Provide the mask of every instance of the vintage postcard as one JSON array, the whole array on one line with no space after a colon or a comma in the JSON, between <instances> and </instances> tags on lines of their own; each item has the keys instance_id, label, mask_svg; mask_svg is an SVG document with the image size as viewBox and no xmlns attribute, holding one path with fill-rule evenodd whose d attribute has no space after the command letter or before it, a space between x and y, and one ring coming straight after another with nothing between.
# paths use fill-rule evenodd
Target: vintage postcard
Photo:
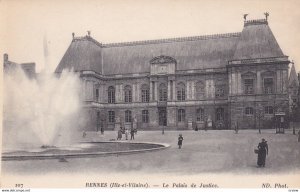
<instances>
[{"instance_id":1,"label":"vintage postcard","mask_svg":"<svg viewBox=\"0 0 300 192\"><path fill-rule=\"evenodd\" d=\"M284 189L297 192L300 187L300 32L300 0L227 0L223 1L191 0L147 0L143 1L129 0L73 0L56 1L18 0L0 0L0 34L1 42L0 53L3 58L1 95L2 109L1 188L25 190L39 188L131 189L135 188L172 189L195 188L199 189L236 188Z\"/></svg>"}]
</instances>

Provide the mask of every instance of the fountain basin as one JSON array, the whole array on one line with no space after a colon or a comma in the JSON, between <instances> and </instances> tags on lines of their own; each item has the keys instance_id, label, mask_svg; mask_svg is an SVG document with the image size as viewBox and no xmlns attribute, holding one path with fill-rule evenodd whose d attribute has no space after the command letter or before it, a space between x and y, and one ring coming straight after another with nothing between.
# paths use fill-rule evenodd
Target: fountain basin
<instances>
[{"instance_id":1,"label":"fountain basin","mask_svg":"<svg viewBox=\"0 0 300 192\"><path fill-rule=\"evenodd\" d=\"M85 142L70 146L55 147L47 148L43 148L28 150L18 150L6 152L2 153L2 161L15 160L23 160L46 159L52 159L71 158L94 157L100 156L115 155L119 155L130 154L134 153L147 152L164 149L170 146L169 145L160 143L136 142Z\"/></svg>"}]
</instances>

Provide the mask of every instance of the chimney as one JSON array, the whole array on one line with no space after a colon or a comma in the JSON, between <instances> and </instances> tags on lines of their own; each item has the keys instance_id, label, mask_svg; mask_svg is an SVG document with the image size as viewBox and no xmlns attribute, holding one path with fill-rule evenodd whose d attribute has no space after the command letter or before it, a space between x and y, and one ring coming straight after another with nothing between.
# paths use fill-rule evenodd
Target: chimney
<instances>
[{"instance_id":1,"label":"chimney","mask_svg":"<svg viewBox=\"0 0 300 192\"><path fill-rule=\"evenodd\" d=\"M4 63L7 62L8 62L8 54L6 52L4 55Z\"/></svg>"},{"instance_id":2,"label":"chimney","mask_svg":"<svg viewBox=\"0 0 300 192\"><path fill-rule=\"evenodd\" d=\"M91 31L87 31L88 35L89 37L91 33Z\"/></svg>"},{"instance_id":3,"label":"chimney","mask_svg":"<svg viewBox=\"0 0 300 192\"><path fill-rule=\"evenodd\" d=\"M75 35L74 31L72 34L72 38L74 39Z\"/></svg>"}]
</instances>

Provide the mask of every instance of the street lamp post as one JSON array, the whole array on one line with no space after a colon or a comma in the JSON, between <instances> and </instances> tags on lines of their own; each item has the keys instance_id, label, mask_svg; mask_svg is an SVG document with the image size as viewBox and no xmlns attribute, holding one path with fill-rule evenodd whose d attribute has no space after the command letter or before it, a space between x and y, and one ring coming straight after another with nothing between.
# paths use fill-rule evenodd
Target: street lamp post
<instances>
[{"instance_id":1,"label":"street lamp post","mask_svg":"<svg viewBox=\"0 0 300 192\"><path fill-rule=\"evenodd\" d=\"M294 124L295 120L296 106L294 102L291 109L292 111L292 115L291 115L293 130L293 135L297 134L295 132L295 128Z\"/></svg>"},{"instance_id":2,"label":"street lamp post","mask_svg":"<svg viewBox=\"0 0 300 192\"><path fill-rule=\"evenodd\" d=\"M261 134L261 127L260 124L261 126L261 121L263 114L263 112L260 104L259 103L258 110L258 124L259 134Z\"/></svg>"}]
</instances>

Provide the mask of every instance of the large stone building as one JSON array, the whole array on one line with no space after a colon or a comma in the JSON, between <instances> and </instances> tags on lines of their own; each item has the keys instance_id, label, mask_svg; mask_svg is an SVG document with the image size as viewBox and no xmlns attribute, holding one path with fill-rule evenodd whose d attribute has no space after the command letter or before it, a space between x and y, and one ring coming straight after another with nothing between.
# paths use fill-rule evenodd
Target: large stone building
<instances>
[{"instance_id":1,"label":"large stone building","mask_svg":"<svg viewBox=\"0 0 300 192\"><path fill-rule=\"evenodd\" d=\"M82 37L73 37L71 44L64 55L55 72L60 74L64 68L72 68L79 73L83 84L82 97L85 103L85 109L87 116L86 130L98 130L102 127L107 130L118 128L122 126L136 126L140 129L148 130L161 129L187 129L208 127L214 129L232 129L238 124L240 128L272 128L276 111L288 115L289 108L288 83L288 71L290 62L279 46L272 32L266 19L246 20L242 32L212 35L119 43L101 44L89 35Z\"/></svg>"},{"instance_id":2,"label":"large stone building","mask_svg":"<svg viewBox=\"0 0 300 192\"><path fill-rule=\"evenodd\" d=\"M292 63L292 65L289 78L289 97L290 107L297 105L299 101L299 81L295 68L294 63Z\"/></svg>"},{"instance_id":3,"label":"large stone building","mask_svg":"<svg viewBox=\"0 0 300 192\"><path fill-rule=\"evenodd\" d=\"M3 69L4 73L9 73L9 71L17 67L19 67L23 70L27 77L32 78L36 78L36 72L35 68L36 64L34 62L26 63L20 63L20 64L9 60L9 58L8 54L5 53L3 56Z\"/></svg>"}]
</instances>

